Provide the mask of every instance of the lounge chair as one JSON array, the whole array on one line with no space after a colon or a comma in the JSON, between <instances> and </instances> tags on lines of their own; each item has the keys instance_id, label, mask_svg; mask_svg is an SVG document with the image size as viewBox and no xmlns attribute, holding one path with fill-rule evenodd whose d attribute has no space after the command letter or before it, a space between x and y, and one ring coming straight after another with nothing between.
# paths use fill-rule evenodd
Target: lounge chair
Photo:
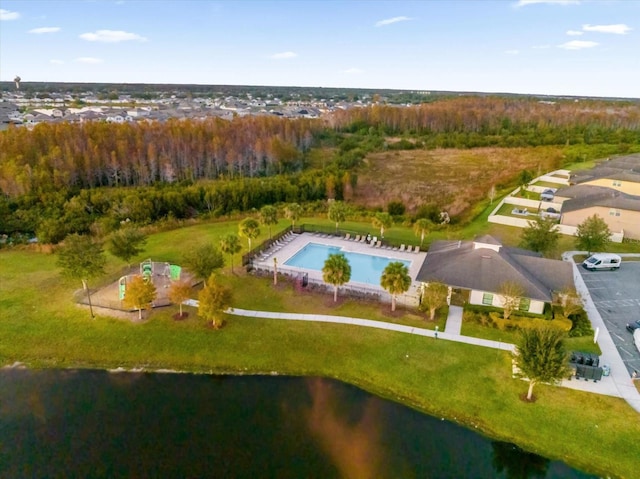
<instances>
[{"instance_id":1,"label":"lounge chair","mask_svg":"<svg viewBox=\"0 0 640 479\"><path fill-rule=\"evenodd\" d=\"M379 239L379 242L378 240L375 246L375 248L380 248L382 243Z\"/></svg>"},{"instance_id":2,"label":"lounge chair","mask_svg":"<svg viewBox=\"0 0 640 479\"><path fill-rule=\"evenodd\" d=\"M420 252L420 248L419 246L415 246L414 249L413 253L414 251L414 253L418 253Z\"/></svg>"},{"instance_id":3,"label":"lounge chair","mask_svg":"<svg viewBox=\"0 0 640 479\"><path fill-rule=\"evenodd\" d=\"M350 235L351 237L350 233L347 233L344 238L346 240L350 240Z\"/></svg>"},{"instance_id":4,"label":"lounge chair","mask_svg":"<svg viewBox=\"0 0 640 479\"><path fill-rule=\"evenodd\" d=\"M355 239L354 240L354 241L359 242L361 238L361 235L356 235Z\"/></svg>"},{"instance_id":5,"label":"lounge chair","mask_svg":"<svg viewBox=\"0 0 640 479\"><path fill-rule=\"evenodd\" d=\"M405 251L405 246L403 243L400 247L399 251Z\"/></svg>"},{"instance_id":6,"label":"lounge chair","mask_svg":"<svg viewBox=\"0 0 640 479\"><path fill-rule=\"evenodd\" d=\"M363 235L360 240L361 244L362 243L366 242L367 237Z\"/></svg>"}]
</instances>

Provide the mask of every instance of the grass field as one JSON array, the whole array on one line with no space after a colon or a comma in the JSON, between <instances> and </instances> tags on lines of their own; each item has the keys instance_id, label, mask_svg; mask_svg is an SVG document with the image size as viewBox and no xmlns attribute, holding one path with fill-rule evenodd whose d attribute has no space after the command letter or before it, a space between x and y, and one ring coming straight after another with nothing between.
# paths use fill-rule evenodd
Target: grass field
<instances>
[{"instance_id":1,"label":"grass field","mask_svg":"<svg viewBox=\"0 0 640 479\"><path fill-rule=\"evenodd\" d=\"M499 189L510 184L515 188L515 179L522 170L549 171L557 168L562 163L563 147L536 147L532 148L475 148L471 150L452 149L389 151L369 154L365 160L365 166L358 174L358 185L354 200L370 207L385 207L390 200L402 200L410 210L423 204L433 203L446 210L453 216L462 214L466 217L475 204L486 198L492 186Z\"/></svg>"},{"instance_id":2,"label":"grass field","mask_svg":"<svg viewBox=\"0 0 640 479\"><path fill-rule=\"evenodd\" d=\"M191 307L185 309L191 314L186 321L173 321L176 306L154 311L146 322L138 324L101 315L91 321L87 310L76 307L70 298L81 282L62 281L52 255L17 249L0 251L0 364L21 361L33 367L74 367L170 369L214 373L248 373L316 375L341 379L388 398L399 401L436 416L445 417L481 431L497 439L515 442L525 449L607 476L635 477L640 452L638 415L622 400L544 385L535 386L536 403L530 405L518 399L528 385L511 377L511 359L507 353L472 346L350 326L251 319L231 316L221 331L209 330ZM431 328L444 325L442 317L432 324L413 311L391 316L388 305L342 300L335 305L330 296L300 295L286 282L274 287L269 278L261 279L246 274L237 266L234 275L226 268L221 279L234 290L234 305L239 308L307 312L354 316ZM196 241L216 242L226 233L236 231L237 222L205 224L154 234L149 239L146 252L138 258L178 262L187 244ZM125 264L109 256L107 276L115 277ZM412 231L396 226L390 231L398 238L416 239ZM469 231L448 233L471 235L481 227L474 224ZM354 223L349 226L367 230L369 225ZM446 234L438 231L429 239ZM500 235L492 226L488 231Z\"/></svg>"}]
</instances>

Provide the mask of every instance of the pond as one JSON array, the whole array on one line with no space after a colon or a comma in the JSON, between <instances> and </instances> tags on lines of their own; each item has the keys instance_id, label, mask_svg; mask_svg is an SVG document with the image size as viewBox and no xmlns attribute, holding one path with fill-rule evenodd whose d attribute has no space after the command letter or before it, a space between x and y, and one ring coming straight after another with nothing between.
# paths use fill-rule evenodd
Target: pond
<instances>
[{"instance_id":1,"label":"pond","mask_svg":"<svg viewBox=\"0 0 640 479\"><path fill-rule=\"evenodd\" d=\"M44 477L168 477L265 478L467 478L492 477L517 478L592 478L561 463L522 451L509 443L492 441L461 426L435 418L336 381L318 378L131 373L109 373L104 371L50 370L39 371L8 369L0 370L0 475L4 478Z\"/></svg>"}]
</instances>

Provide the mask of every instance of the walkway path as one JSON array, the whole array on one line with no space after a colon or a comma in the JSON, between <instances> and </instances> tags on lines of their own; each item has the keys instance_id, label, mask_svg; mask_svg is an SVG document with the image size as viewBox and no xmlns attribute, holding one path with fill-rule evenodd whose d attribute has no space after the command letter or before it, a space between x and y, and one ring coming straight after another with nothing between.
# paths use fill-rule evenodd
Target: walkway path
<instances>
[{"instance_id":1,"label":"walkway path","mask_svg":"<svg viewBox=\"0 0 640 479\"><path fill-rule=\"evenodd\" d=\"M338 324L347 324L387 330L458 342L497 349L510 352L515 351L515 345L508 343L466 336L446 331L437 333L433 330L358 318L338 316L245 310L236 308L232 308L227 311L228 314L249 317L272 319L323 322ZM615 361L609 361L611 353L604 355L606 348L602 348L604 357L611 366L612 374L603 378L598 382L579 380L561 380L560 385L567 388L598 394L624 398L635 409L640 413L640 395L631 382L630 377L622 378L619 372L627 370L623 366L617 365ZM457 319L459 311L453 306L454 323ZM459 316L461 325L461 313ZM622 365L622 360L618 357ZM613 371L617 372L614 376Z\"/></svg>"},{"instance_id":2,"label":"walkway path","mask_svg":"<svg viewBox=\"0 0 640 479\"><path fill-rule=\"evenodd\" d=\"M460 335L462 326L463 308L459 306L450 305L446 324L445 328L445 332L454 335Z\"/></svg>"},{"instance_id":3,"label":"walkway path","mask_svg":"<svg viewBox=\"0 0 640 479\"><path fill-rule=\"evenodd\" d=\"M463 336L446 332L438 332L436 337L436 332L432 330L378 321L356 318L339 316L274 312L245 310L236 308L231 308L226 313L240 316L272 319L323 322L356 325L406 333L424 336L434 338L454 341L508 351L513 351L515 347L514 344L471 337Z\"/></svg>"}]
</instances>

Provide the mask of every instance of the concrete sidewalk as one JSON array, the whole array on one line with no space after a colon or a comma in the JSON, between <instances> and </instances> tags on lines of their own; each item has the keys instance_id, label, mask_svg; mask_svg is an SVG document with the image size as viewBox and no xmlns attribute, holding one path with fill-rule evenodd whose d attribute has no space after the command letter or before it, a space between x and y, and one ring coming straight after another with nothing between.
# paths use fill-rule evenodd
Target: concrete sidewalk
<instances>
[{"instance_id":1,"label":"concrete sidewalk","mask_svg":"<svg viewBox=\"0 0 640 479\"><path fill-rule=\"evenodd\" d=\"M453 319L454 325L446 327L444 332L437 333L433 330L358 318L338 316L245 310L236 308L231 308L225 312L233 315L258 318L284 320L324 322L338 324L348 324L364 327L368 327L417 335L496 349L509 352L515 352L515 345L508 343L465 336L459 334L462 320L462 309L454 306L450 313ZM640 413L640 395L633 385L618 354L618 365L610 348L601 344L603 363L611 366L611 375L603 377L600 381L596 382L574 379L561 381L559 386L591 393L623 398L635 409ZM617 351L607 333L611 345L616 355ZM459 332L450 332L455 330Z\"/></svg>"},{"instance_id":2,"label":"concrete sidewalk","mask_svg":"<svg viewBox=\"0 0 640 479\"><path fill-rule=\"evenodd\" d=\"M445 332L451 334L456 335L460 335L462 326L463 308L459 306L450 305L445 328Z\"/></svg>"},{"instance_id":3,"label":"concrete sidewalk","mask_svg":"<svg viewBox=\"0 0 640 479\"><path fill-rule=\"evenodd\" d=\"M458 342L487 347L507 351L513 351L515 347L513 344L477 338L462 336L458 334L453 334L445 332L438 332L436 337L436 332L432 330L378 321L356 318L340 316L304 314L245 310L234 308L230 308L226 313L240 316L273 319L320 322L340 324L347 324L393 331Z\"/></svg>"}]
</instances>

